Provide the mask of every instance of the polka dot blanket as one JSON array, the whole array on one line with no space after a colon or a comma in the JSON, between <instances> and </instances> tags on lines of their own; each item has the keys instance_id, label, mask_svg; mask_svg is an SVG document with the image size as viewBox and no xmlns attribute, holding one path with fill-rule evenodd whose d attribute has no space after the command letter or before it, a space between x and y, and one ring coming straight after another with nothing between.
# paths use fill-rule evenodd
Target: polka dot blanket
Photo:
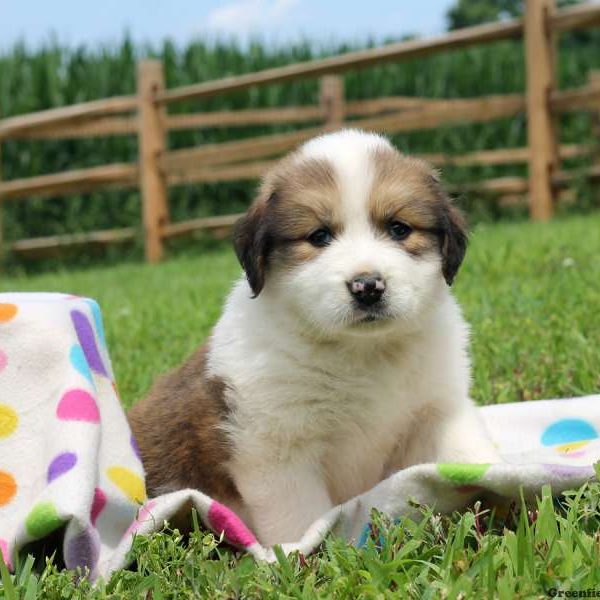
<instances>
[{"instance_id":1,"label":"polka dot blanket","mask_svg":"<svg viewBox=\"0 0 600 600\"><path fill-rule=\"evenodd\" d=\"M105 340L100 309L94 300L58 294L0 294L0 553L10 568L23 546L57 531L61 534L64 560L67 568L87 567L91 579L106 578L116 569L125 567L133 536L154 532L183 507L194 505L203 523L232 544L259 559L273 560L273 551L260 545L250 529L226 507L197 490L184 490L150 499L146 498L143 467L118 397ZM335 508L317 520L297 543L284 545L283 551L312 552L328 532L345 537L350 543L361 544L369 530L369 513L373 507L395 518L412 511L412 500L433 505L445 513L465 506L485 489L507 499L518 498L520 486L528 496L540 491L549 482L556 493L581 484L594 476L593 463L600 458L600 395L582 398L497 405L479 409L505 462L501 464L422 464L400 471L367 492Z\"/></svg>"}]
</instances>

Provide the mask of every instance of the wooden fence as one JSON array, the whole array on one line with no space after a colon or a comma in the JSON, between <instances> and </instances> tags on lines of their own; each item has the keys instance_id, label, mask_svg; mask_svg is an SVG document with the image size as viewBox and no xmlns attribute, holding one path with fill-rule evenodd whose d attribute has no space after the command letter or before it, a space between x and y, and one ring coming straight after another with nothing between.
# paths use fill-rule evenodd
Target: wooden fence
<instances>
[{"instance_id":1,"label":"wooden fence","mask_svg":"<svg viewBox=\"0 0 600 600\"><path fill-rule=\"evenodd\" d=\"M557 11L553 0L527 0L525 18L467 28L432 39L409 41L173 89L166 89L161 62L144 60L138 64L136 95L111 98L0 120L0 153L2 140L74 138L130 134L138 137L138 163L121 163L0 182L0 203L33 197L51 197L108 188L137 188L141 190L145 254L149 263L161 260L165 240L201 230L227 230L240 215L208 217L175 223L169 222L168 187L197 182L217 182L258 178L278 156L316 134L341 128L345 122L369 130L391 133L430 129L444 125L484 122L526 113L528 125L528 147L480 151L460 156L428 155L423 157L436 164L475 165L528 164L528 178L502 177L460 187L512 197L528 195L531 219L546 220L552 216L557 193L583 173L559 170L561 159L587 155L595 149L584 145L560 145L554 125L558 114L571 111L600 111L600 77L592 72L585 88L556 90L554 71L555 37L562 32L600 25L600 3L584 4ZM524 37L527 93L451 100L404 97L388 97L346 102L340 72L493 42ZM168 115L167 106L184 100L199 99L260 86L321 76L320 105ZM168 134L172 131L210 127L321 122L299 130L172 151L168 150ZM35 255L66 247L91 243L106 244L135 238L136 228L131 228L22 240L5 245L9 251ZM585 177L600 178L600 163L583 172Z\"/></svg>"}]
</instances>

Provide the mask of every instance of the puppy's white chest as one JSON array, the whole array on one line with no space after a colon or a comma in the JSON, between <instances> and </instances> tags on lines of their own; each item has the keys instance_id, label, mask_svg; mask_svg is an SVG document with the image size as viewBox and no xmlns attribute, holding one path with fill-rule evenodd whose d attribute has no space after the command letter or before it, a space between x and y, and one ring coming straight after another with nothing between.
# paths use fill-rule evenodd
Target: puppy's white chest
<instances>
[{"instance_id":1,"label":"puppy's white chest","mask_svg":"<svg viewBox=\"0 0 600 600\"><path fill-rule=\"evenodd\" d=\"M366 365L359 362L335 366L315 362L314 364L296 365L290 369L296 371L295 376L279 387L281 397L287 400L276 416L282 429L293 430L295 423L299 425L299 435L308 426L310 438L321 438L328 445L344 443L347 438L369 438L384 434L389 430L397 430L402 414L411 408L412 396L401 392L414 377L408 368L399 368L395 365Z\"/></svg>"},{"instance_id":2,"label":"puppy's white chest","mask_svg":"<svg viewBox=\"0 0 600 600\"><path fill-rule=\"evenodd\" d=\"M361 373L361 365L357 364L353 374L347 374L346 378L319 376L309 386L311 395L316 398L321 394L320 401L296 407L305 414L300 419L308 418L313 424L310 434L316 442L315 454L318 458L333 503L340 503L376 485L382 478L390 456L401 440L406 436L414 406L414 396L402 392L411 377L409 372L386 366ZM307 439L305 443L310 444L311 440Z\"/></svg>"},{"instance_id":3,"label":"puppy's white chest","mask_svg":"<svg viewBox=\"0 0 600 600\"><path fill-rule=\"evenodd\" d=\"M352 427L347 427L337 435L335 439L328 447L323 459L322 465L327 484L329 494L334 504L341 503L369 489L382 480L387 462L398 440L404 433L399 425L393 426L366 427L362 424L357 423Z\"/></svg>"}]
</instances>

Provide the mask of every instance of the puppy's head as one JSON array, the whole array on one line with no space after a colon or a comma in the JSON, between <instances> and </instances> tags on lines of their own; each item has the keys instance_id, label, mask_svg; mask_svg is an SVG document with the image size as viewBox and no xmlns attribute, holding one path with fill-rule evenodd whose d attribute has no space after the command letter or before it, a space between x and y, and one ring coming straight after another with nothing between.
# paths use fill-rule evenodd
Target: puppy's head
<instances>
[{"instance_id":1,"label":"puppy's head","mask_svg":"<svg viewBox=\"0 0 600 600\"><path fill-rule=\"evenodd\" d=\"M379 136L352 130L346 130L313 139L282 161L264 178L257 198L235 229L235 248L255 297L266 290L311 325L330 334L386 331L393 327L415 327L427 308L436 302L445 285L451 285L465 254L467 239L464 220L442 189L436 173L425 162L402 155L386 140Z\"/></svg>"}]
</instances>

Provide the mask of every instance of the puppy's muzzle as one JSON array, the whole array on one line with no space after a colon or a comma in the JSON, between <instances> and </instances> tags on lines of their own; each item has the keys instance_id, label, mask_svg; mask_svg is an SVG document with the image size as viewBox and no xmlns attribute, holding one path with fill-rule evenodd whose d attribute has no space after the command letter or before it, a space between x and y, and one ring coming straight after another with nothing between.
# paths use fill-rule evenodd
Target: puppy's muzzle
<instances>
[{"instance_id":1,"label":"puppy's muzzle","mask_svg":"<svg viewBox=\"0 0 600 600\"><path fill-rule=\"evenodd\" d=\"M363 273L356 276L346 284L352 296L359 306L364 307L372 307L381 301L386 288L386 284L385 280L380 273L376 272L370 273Z\"/></svg>"}]
</instances>

